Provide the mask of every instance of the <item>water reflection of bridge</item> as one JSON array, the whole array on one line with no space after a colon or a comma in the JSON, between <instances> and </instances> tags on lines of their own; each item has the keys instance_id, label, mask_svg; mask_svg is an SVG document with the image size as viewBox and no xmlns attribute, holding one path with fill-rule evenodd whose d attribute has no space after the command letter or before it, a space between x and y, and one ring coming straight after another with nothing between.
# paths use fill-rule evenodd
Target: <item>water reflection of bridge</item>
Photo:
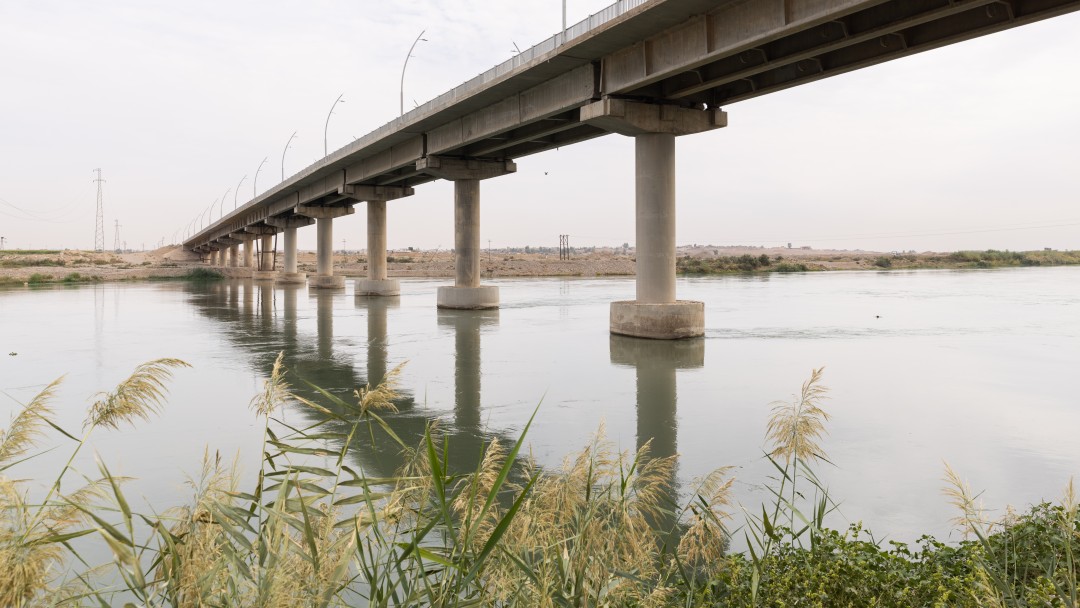
<instances>
[{"instance_id":1,"label":"water reflection of bridge","mask_svg":"<svg viewBox=\"0 0 1080 608\"><path fill-rule=\"evenodd\" d=\"M353 362L353 353L334 345L334 303L342 301L340 292L308 290L302 286L273 285L246 280L189 286L192 302L202 314L225 325L222 334L250 359L250 365L261 374L268 374L278 353L283 352L289 380L298 394L334 411L341 409L306 383L318 386L346 401L353 401L352 390L369 384L376 385L385 377L394 358L389 328L394 311L401 305L398 297L356 297L354 306L366 316L365 367L360 370ZM704 361L704 341L700 339L677 341L649 340L613 335L609 338L611 364L636 370L636 438L638 447L651 440L651 454L657 458L677 454L677 370L701 367ZM476 468L483 444L494 438L511 443L517 438L513 434L494 432L482 426L482 334L499 326L499 310L439 310L438 329L454 335L454 405L452 417L440 425L448 439L450 464L455 472L466 472ZM404 461L400 447L376 431L374 443L367 432L356 434L352 457L373 476L392 476ZM391 428L407 445L418 445L436 412L417 404L413 392L404 386L395 402L398 412L384 416ZM315 336L301 332L299 297L310 297L314 302ZM310 408L296 408L311 422L320 421L318 413Z\"/></svg>"},{"instance_id":2,"label":"water reflection of bridge","mask_svg":"<svg viewBox=\"0 0 1080 608\"><path fill-rule=\"evenodd\" d=\"M267 376L278 354L282 352L288 380L295 393L347 418L350 414L311 386L317 386L347 402L355 402L354 389L380 384L390 369L391 350L388 335L388 318L399 305L398 297L355 298L355 307L365 313L367 323L366 366L362 370L353 365L352 353L334 347L334 302L341 294L313 290L310 296L315 304L315 336L301 332L299 297L308 294L304 286L274 286L248 280L219 282L188 287L192 302L200 313L224 325L223 335L249 359L251 367ZM498 311L442 311L439 316L439 327L452 330L455 337L455 398L453 419L439 427L448 440L451 470L462 473L476 468L483 444L498 436L503 443L516 439L482 429L480 403L481 385L481 328L498 325ZM351 448L355 458L373 476L385 477L394 474L404 462L401 447L377 430L372 441L372 433L357 433ZM405 386L394 401L398 412L382 415L394 431L409 446L419 445L430 422L438 416L435 412L418 406L412 392ZM324 419L312 408L298 406L293 409L313 423ZM329 425L347 431L345 422L327 421Z\"/></svg>"}]
</instances>

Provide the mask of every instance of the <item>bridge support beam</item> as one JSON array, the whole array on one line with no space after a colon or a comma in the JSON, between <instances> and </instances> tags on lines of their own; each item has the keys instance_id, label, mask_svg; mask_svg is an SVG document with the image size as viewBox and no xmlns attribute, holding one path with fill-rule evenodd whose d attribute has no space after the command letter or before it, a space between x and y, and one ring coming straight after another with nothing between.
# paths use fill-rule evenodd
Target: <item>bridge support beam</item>
<instances>
[{"instance_id":1,"label":"bridge support beam","mask_svg":"<svg viewBox=\"0 0 1080 608\"><path fill-rule=\"evenodd\" d=\"M497 286L480 286L480 180L487 179L516 172L516 165L511 161L501 161L448 158L433 156L418 160L416 167L418 171L455 182L455 286L438 287L437 304L438 308L459 309L490 309L499 307L499 294Z\"/></svg>"},{"instance_id":2,"label":"bridge support beam","mask_svg":"<svg viewBox=\"0 0 1080 608\"><path fill-rule=\"evenodd\" d=\"M309 280L309 287L319 289L343 289L345 285L344 275L334 276L333 271L333 218L355 213L351 205L343 207L324 207L304 205L299 205L294 208L293 212L297 215L315 219L317 232L317 275Z\"/></svg>"},{"instance_id":3,"label":"bridge support beam","mask_svg":"<svg viewBox=\"0 0 1080 608\"><path fill-rule=\"evenodd\" d=\"M702 132L726 126L726 113L714 110L700 110L611 99L604 99L581 108L581 120L598 127L635 138L636 275L636 300L611 302L609 324L611 333L653 339L676 339L696 337L704 335L704 302L676 300L675 278L676 216L675 176L675 136Z\"/></svg>"}]
</instances>

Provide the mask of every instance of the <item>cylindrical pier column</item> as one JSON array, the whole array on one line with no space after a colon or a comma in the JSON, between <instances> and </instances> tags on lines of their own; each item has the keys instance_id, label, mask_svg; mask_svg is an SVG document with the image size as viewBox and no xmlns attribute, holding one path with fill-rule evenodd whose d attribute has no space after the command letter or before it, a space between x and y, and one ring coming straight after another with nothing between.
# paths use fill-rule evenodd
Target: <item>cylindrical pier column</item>
<instances>
[{"instance_id":1,"label":"cylindrical pier column","mask_svg":"<svg viewBox=\"0 0 1080 608\"><path fill-rule=\"evenodd\" d=\"M675 278L675 229L676 225L675 186L675 135L663 133L650 133L635 136L636 170L636 261L636 302L657 304L670 303L676 301Z\"/></svg>"},{"instance_id":2,"label":"cylindrical pier column","mask_svg":"<svg viewBox=\"0 0 1080 608\"><path fill-rule=\"evenodd\" d=\"M289 227L284 230L284 272L288 274L297 273L297 228L293 227Z\"/></svg>"},{"instance_id":3,"label":"cylindrical pier column","mask_svg":"<svg viewBox=\"0 0 1080 608\"><path fill-rule=\"evenodd\" d=\"M330 218L319 218L317 221L317 275L321 277L333 275L332 257L333 255L332 242L333 238L332 225L333 220Z\"/></svg>"},{"instance_id":4,"label":"cylindrical pier column","mask_svg":"<svg viewBox=\"0 0 1080 608\"><path fill-rule=\"evenodd\" d=\"M333 230L332 225L333 219L329 217L317 217L316 221L317 237L317 274L309 280L309 287L319 289L343 289L345 285L344 275L335 276L333 270Z\"/></svg>"},{"instance_id":5,"label":"cylindrical pier column","mask_svg":"<svg viewBox=\"0 0 1080 608\"><path fill-rule=\"evenodd\" d=\"M463 309L485 309L498 307L499 299L497 286L480 286L480 184L478 179L460 179L454 181L455 187L455 283L453 287L439 287L437 303L440 308Z\"/></svg>"},{"instance_id":6,"label":"cylindrical pier column","mask_svg":"<svg viewBox=\"0 0 1080 608\"><path fill-rule=\"evenodd\" d=\"M273 235L263 235L261 238L261 250L259 270L264 272L273 270L274 262L274 250Z\"/></svg>"},{"instance_id":7,"label":"cylindrical pier column","mask_svg":"<svg viewBox=\"0 0 1080 608\"><path fill-rule=\"evenodd\" d=\"M455 287L478 287L480 283L480 182L476 179L455 180L455 248L456 264Z\"/></svg>"},{"instance_id":8,"label":"cylindrical pier column","mask_svg":"<svg viewBox=\"0 0 1080 608\"><path fill-rule=\"evenodd\" d=\"M369 296L395 296L400 294L399 282L395 279L387 279L387 233L386 200L369 200L367 204L367 241L368 275L367 279L358 279L355 283L355 293L356 297Z\"/></svg>"},{"instance_id":9,"label":"cylindrical pier column","mask_svg":"<svg viewBox=\"0 0 1080 608\"><path fill-rule=\"evenodd\" d=\"M386 201L382 200L367 201L367 242L368 264L368 278L372 280L385 280L387 276L387 246Z\"/></svg>"},{"instance_id":10,"label":"cylindrical pier column","mask_svg":"<svg viewBox=\"0 0 1080 608\"><path fill-rule=\"evenodd\" d=\"M668 133L649 133L635 136L636 175L635 179L636 233L636 300L612 302L610 312L610 331L616 334L657 339L674 339L696 337L704 334L704 304L698 301L677 301L675 282L675 229L676 225L675 190L675 135Z\"/></svg>"},{"instance_id":11,"label":"cylindrical pier column","mask_svg":"<svg viewBox=\"0 0 1080 608\"><path fill-rule=\"evenodd\" d=\"M254 265L254 257L253 255L255 238L250 238L244 241L243 262L243 267L248 268L252 268Z\"/></svg>"},{"instance_id":12,"label":"cylindrical pier column","mask_svg":"<svg viewBox=\"0 0 1080 608\"><path fill-rule=\"evenodd\" d=\"M239 251L240 249L239 244L232 244L229 249L229 267L239 267L240 263L239 256Z\"/></svg>"}]
</instances>

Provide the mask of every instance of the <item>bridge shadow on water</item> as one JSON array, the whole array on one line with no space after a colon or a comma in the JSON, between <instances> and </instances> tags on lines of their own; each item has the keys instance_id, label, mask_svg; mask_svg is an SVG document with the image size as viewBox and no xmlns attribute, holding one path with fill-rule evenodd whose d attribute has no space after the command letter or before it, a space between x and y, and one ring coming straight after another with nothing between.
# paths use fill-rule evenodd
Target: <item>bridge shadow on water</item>
<instances>
[{"instance_id":1,"label":"bridge shadow on water","mask_svg":"<svg viewBox=\"0 0 1080 608\"><path fill-rule=\"evenodd\" d=\"M219 331L258 374L268 377L278 353L282 353L286 376L295 393L347 419L352 415L312 387L317 386L348 403L356 403L354 391L367 385L375 386L386 377L393 354L389 328L394 311L400 307L400 297L355 298L355 308L366 318L367 332L360 354L364 356L364 367L353 364L356 353L334 343L334 304L347 297L340 292L308 290L302 286L276 286L247 280L188 285L189 301L199 313L221 325ZM668 457L677 455L677 370L704 366L704 340L648 340L612 335L609 342L610 364L636 370L636 441L638 449L649 441L651 457ZM496 437L505 447L513 444L518 437L486 428L482 421L482 334L499 329L499 310L473 311L437 309L437 330L454 335L454 408L450 420L440 420L439 427L447 441L450 472L467 474L478 467L484 446ZM364 426L349 445L350 460L372 477L392 477L406 461L402 449L378 427L372 433ZM381 414L393 431L411 448L420 444L430 423L441 415L417 402L414 392L400 385L394 404L398 412ZM284 417L299 416L308 424L325 423L333 430L347 433L351 424L321 415L317 410L294 403ZM667 493L672 510L679 502L677 472L674 468ZM302 331L301 309L315 309L314 333ZM654 523L662 530L674 530L676 523L674 514ZM300 306L301 298L309 298L314 305Z\"/></svg>"}]
</instances>

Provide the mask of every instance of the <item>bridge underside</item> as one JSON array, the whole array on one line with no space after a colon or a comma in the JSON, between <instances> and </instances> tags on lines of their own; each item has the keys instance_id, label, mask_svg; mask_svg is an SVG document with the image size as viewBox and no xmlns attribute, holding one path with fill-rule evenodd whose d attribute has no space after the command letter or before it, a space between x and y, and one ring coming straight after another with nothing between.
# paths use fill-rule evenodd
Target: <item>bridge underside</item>
<instances>
[{"instance_id":1,"label":"bridge underside","mask_svg":"<svg viewBox=\"0 0 1080 608\"><path fill-rule=\"evenodd\" d=\"M883 2L820 2L812 0L755 0L724 4L636 47L623 49L605 60L604 88L607 93L632 98L718 107L854 70L1077 10L1080 5L1076 0L894 0ZM802 18L804 27L791 27Z\"/></svg>"},{"instance_id":2,"label":"bridge underside","mask_svg":"<svg viewBox=\"0 0 1080 608\"><path fill-rule=\"evenodd\" d=\"M583 35L419 116L408 115L337 151L188 239L184 244L189 249L206 251L230 244L224 241L236 233L272 231L275 221L298 217L297 206L349 207L364 200L387 200L378 189L406 190L438 178L417 168L420 160L433 156L467 159L510 160L609 134L604 125L583 118L581 108L602 99L621 99L699 109L717 109L736 102L1080 9L1080 0L665 0L644 4Z\"/></svg>"}]
</instances>

